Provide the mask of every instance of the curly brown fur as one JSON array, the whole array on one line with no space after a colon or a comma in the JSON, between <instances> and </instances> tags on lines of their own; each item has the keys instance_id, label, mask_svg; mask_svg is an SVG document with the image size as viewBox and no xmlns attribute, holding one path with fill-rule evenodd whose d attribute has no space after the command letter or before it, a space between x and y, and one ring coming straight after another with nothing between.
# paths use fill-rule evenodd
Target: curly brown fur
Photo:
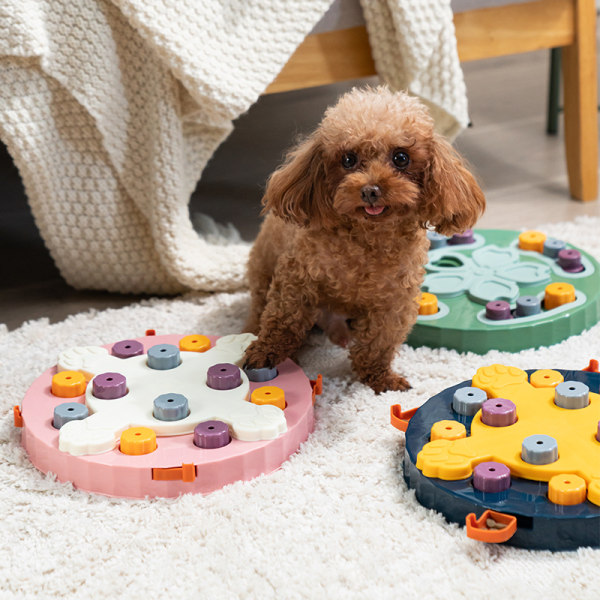
<instances>
[{"instance_id":1,"label":"curly brown fur","mask_svg":"<svg viewBox=\"0 0 600 600\"><path fill-rule=\"evenodd\" d=\"M381 88L353 89L327 110L317 130L289 153L283 165L270 176L263 202L266 218L249 257L248 274L252 299L246 330L259 335L246 352L247 367L272 367L296 353L313 324L319 323L336 343L348 347L352 365L360 380L378 392L409 389L408 381L390 369L396 347L404 341L417 318L417 300L422 282L428 247L426 226L450 236L472 226L485 207L484 195L457 152L433 130L433 122L426 108L415 98Z\"/></svg>"}]
</instances>

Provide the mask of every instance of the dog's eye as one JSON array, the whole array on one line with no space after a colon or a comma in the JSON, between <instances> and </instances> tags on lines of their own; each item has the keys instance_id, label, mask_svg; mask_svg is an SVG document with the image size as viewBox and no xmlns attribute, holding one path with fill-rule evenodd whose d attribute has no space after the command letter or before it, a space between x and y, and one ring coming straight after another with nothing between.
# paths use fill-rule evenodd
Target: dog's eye
<instances>
[{"instance_id":1,"label":"dog's eye","mask_svg":"<svg viewBox=\"0 0 600 600\"><path fill-rule=\"evenodd\" d=\"M344 168L349 169L353 168L357 163L358 159L356 154L352 153L347 153L342 156L341 162Z\"/></svg>"},{"instance_id":2,"label":"dog's eye","mask_svg":"<svg viewBox=\"0 0 600 600\"><path fill-rule=\"evenodd\" d=\"M410 163L410 159L407 153L401 150L395 150L392 157L392 160L396 168L401 169L405 169Z\"/></svg>"}]
</instances>

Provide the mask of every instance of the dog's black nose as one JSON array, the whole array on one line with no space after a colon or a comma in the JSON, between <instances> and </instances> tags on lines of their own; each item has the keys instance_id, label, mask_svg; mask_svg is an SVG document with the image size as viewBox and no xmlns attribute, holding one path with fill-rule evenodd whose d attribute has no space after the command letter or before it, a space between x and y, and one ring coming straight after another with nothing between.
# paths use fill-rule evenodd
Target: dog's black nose
<instances>
[{"instance_id":1,"label":"dog's black nose","mask_svg":"<svg viewBox=\"0 0 600 600\"><path fill-rule=\"evenodd\" d=\"M364 202L372 205L382 196L382 192L379 186L375 185L366 185L361 188L361 197Z\"/></svg>"}]
</instances>

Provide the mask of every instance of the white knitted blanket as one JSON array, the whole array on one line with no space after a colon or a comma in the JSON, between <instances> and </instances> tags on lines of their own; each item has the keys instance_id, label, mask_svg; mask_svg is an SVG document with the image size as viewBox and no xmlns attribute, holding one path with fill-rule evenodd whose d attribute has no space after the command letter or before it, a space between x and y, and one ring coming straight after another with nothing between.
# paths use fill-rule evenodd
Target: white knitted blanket
<instances>
[{"instance_id":1,"label":"white knitted blanket","mask_svg":"<svg viewBox=\"0 0 600 600\"><path fill-rule=\"evenodd\" d=\"M331 0L249 0L245 2L210 0L2 0L0 14L0 134L19 169L38 228L64 279L75 287L127 292L171 293L188 289L233 290L243 286L247 244L218 245L196 234L189 219L188 200L209 158L232 129L232 121L254 103L330 5ZM449 0L362 0L376 64L384 80L423 97L433 107L441 129L454 136L467 122L464 84L458 61Z\"/></svg>"}]
</instances>

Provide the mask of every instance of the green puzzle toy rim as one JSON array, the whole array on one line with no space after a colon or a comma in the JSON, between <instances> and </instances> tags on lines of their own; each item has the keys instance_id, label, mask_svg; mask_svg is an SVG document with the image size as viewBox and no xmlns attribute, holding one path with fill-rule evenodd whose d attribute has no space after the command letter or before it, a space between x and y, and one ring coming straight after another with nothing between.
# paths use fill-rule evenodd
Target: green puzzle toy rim
<instances>
[{"instance_id":1,"label":"green puzzle toy rim","mask_svg":"<svg viewBox=\"0 0 600 600\"><path fill-rule=\"evenodd\" d=\"M556 344L593 326L600 320L600 263L586 252L568 242L566 248L577 249L581 254L583 263L589 267L590 275L566 274L561 278L555 269L551 269L550 281L531 285L519 285L520 295L542 295L547 283L566 281L575 286L585 301L550 311L538 320L532 320L528 317L512 319L501 323L487 324L476 316L486 308L470 300L464 295L440 298L440 303L444 308L437 319L429 316L419 318L407 340L408 344L414 347L426 346L436 348L444 347L462 352L472 352L482 355L493 349L512 352ZM519 231L482 229L474 231L478 240L482 238L489 244L495 244L502 247L516 247ZM459 253L469 257L474 250L483 247L481 242L472 245L448 247L448 251L454 254ZM520 259L548 265L548 259L534 252L519 250Z\"/></svg>"}]
</instances>

